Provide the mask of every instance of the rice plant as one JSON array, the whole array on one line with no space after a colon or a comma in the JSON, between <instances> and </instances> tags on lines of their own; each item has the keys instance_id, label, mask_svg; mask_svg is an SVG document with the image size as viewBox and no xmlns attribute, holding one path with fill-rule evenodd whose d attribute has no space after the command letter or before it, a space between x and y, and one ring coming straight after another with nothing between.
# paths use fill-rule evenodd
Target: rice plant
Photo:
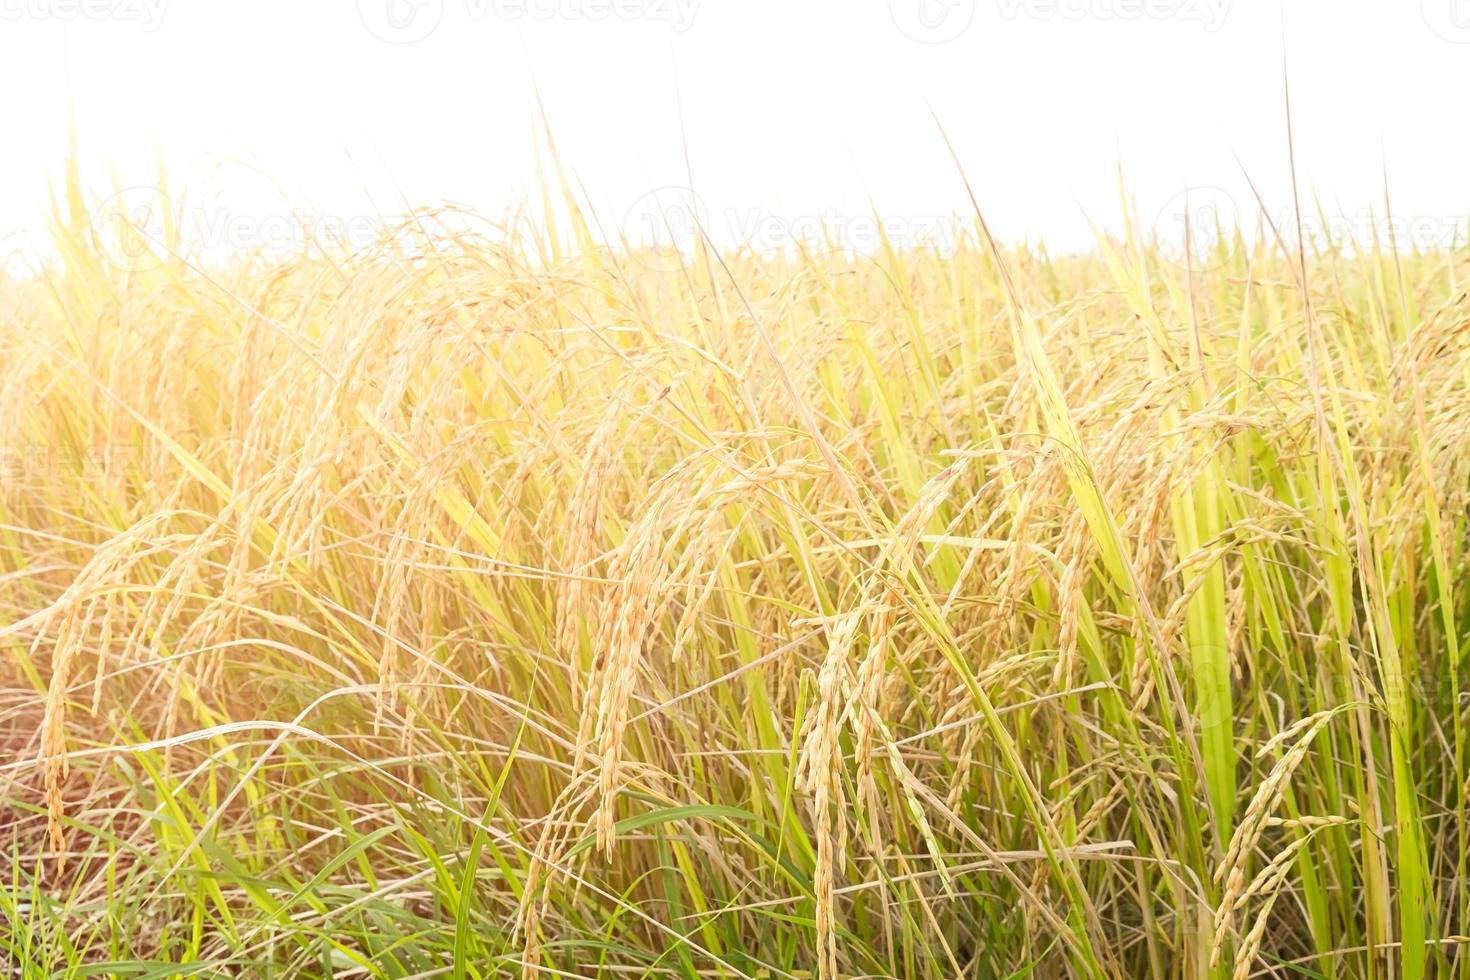
<instances>
[{"instance_id":1,"label":"rice plant","mask_svg":"<svg viewBox=\"0 0 1470 980\"><path fill-rule=\"evenodd\" d=\"M445 211L421 212L373 246L192 258L165 237L127 243L97 219L72 167L54 206L54 263L0 286L0 738L0 826L9 855L0 956L14 977L756 977L1417 978L1470 975L1463 655L1470 463L1470 305L1466 254L1364 242L1299 247L1288 229L1265 228L1184 252L1131 226L1078 257L996 245L976 210L946 247L694 248L672 255L606 235L557 178L545 182L556 214L476 235Z\"/></svg>"}]
</instances>

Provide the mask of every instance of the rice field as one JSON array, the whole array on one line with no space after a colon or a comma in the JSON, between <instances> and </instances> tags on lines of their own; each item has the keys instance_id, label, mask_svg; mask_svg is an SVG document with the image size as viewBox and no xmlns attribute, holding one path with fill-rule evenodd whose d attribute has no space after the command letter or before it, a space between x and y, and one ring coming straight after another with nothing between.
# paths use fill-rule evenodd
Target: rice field
<instances>
[{"instance_id":1,"label":"rice field","mask_svg":"<svg viewBox=\"0 0 1470 980\"><path fill-rule=\"evenodd\" d=\"M949 247L652 250L612 239L554 176L544 182L557 220L517 220L491 233L427 210L368 249L314 243L288 255L245 252L206 263L98 225L74 169L56 196L53 263L39 276L0 281L0 839L9 857L0 903L0 959L13 977L569 977L1404 978L1470 976L1464 675L1470 459L1470 255L1365 242L1296 248L1294 228L1269 228L1184 250L1133 225L1078 256L994 244L977 209L961 216Z\"/></svg>"}]
</instances>

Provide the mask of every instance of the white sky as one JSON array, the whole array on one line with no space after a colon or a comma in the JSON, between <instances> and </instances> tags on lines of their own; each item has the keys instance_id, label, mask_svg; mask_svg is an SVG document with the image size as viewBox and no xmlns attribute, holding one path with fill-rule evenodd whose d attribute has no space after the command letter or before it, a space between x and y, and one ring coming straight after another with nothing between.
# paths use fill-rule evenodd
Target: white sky
<instances>
[{"instance_id":1,"label":"white sky","mask_svg":"<svg viewBox=\"0 0 1470 980\"><path fill-rule=\"evenodd\" d=\"M1448 239L1469 209L1470 0L252 0L0 0L0 84L6 94L6 136L0 172L0 252L30 249L65 155L67 92L74 104L86 182L97 194L153 180L159 146L176 187L257 231L288 202L343 221L452 199L500 215L534 187L538 87L563 159L607 225L639 227L652 205L682 207L687 147L703 219L717 238L779 242L782 221L808 228L824 219L862 236L872 200L902 234L920 235L966 203L930 108L948 130L994 227L1002 237L1070 248L1088 243L1087 215L1110 228L1119 225L1118 163L1143 221L1177 230L1179 202L1189 190L1197 217L1211 207L1255 220L1242 163L1277 214L1289 206L1281 69L1283 35L1290 61L1299 171L1304 189L1354 232L1372 231L1368 208L1381 213L1385 166L1397 215L1417 222L1416 238Z\"/></svg>"}]
</instances>

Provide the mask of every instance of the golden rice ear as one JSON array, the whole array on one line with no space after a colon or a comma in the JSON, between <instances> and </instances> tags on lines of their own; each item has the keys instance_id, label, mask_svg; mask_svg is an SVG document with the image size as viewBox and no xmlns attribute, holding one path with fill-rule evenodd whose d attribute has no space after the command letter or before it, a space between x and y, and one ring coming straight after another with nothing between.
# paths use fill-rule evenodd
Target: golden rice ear
<instances>
[{"instance_id":1,"label":"golden rice ear","mask_svg":"<svg viewBox=\"0 0 1470 980\"><path fill-rule=\"evenodd\" d=\"M801 750L806 792L810 795L815 824L816 858L813 885L816 902L815 921L819 976L836 979L839 965L836 884L847 855L848 821L842 775L844 764L839 743L842 721L846 713L850 651L866 609L860 608L841 613L828 629L828 647L817 682L817 701L813 707L814 721Z\"/></svg>"}]
</instances>

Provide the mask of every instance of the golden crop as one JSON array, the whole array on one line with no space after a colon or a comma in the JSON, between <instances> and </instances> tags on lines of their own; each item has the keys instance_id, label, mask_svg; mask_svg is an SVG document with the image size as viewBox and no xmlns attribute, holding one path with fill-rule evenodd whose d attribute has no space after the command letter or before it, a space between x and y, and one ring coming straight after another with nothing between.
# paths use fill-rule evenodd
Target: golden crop
<instances>
[{"instance_id":1,"label":"golden crop","mask_svg":"<svg viewBox=\"0 0 1470 980\"><path fill-rule=\"evenodd\" d=\"M476 237L429 211L368 250L316 246L201 265L152 242L127 263L87 215L74 177L56 217L57 262L39 277L0 285L0 734L7 748L0 825L10 858L0 950L19 976L373 976L1416 977L1461 975L1470 896L1462 678L1470 456L1470 315L1464 253L1397 253L1381 242L1297 252L1268 232L1171 263L1168 247L1132 231L1076 258L994 248L973 219L951 249L660 252L604 246L582 216Z\"/></svg>"}]
</instances>

